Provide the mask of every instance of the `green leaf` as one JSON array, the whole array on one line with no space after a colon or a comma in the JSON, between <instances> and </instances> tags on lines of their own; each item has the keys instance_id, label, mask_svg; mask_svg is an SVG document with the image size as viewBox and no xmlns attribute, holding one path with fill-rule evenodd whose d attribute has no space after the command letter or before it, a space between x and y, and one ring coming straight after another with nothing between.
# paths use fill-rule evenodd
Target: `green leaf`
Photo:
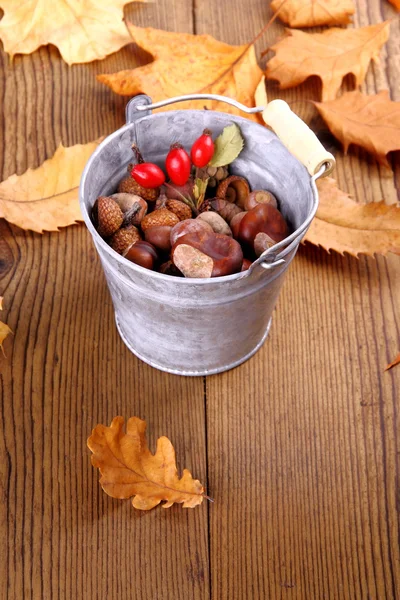
<instances>
[{"instance_id":1,"label":"green leaf","mask_svg":"<svg viewBox=\"0 0 400 600\"><path fill-rule=\"evenodd\" d=\"M234 161L240 153L244 145L244 140L242 136L241 131L238 125L233 124L224 128L222 132L215 141L215 149L214 154L209 164L211 166L218 167L227 165Z\"/></svg>"}]
</instances>

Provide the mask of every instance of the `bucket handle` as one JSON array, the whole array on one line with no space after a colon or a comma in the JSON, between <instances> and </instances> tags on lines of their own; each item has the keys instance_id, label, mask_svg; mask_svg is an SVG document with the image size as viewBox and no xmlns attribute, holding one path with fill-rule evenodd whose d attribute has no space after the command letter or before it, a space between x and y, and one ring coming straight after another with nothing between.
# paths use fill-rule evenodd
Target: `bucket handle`
<instances>
[{"instance_id":1,"label":"bucket handle","mask_svg":"<svg viewBox=\"0 0 400 600\"><path fill-rule=\"evenodd\" d=\"M231 98L220 95L210 94L190 94L171 98L154 103L148 103L150 98L143 96L134 98L127 106L127 121L134 120L134 111L142 112L164 107L168 105L185 101L200 100L213 100L229 104L248 114L262 113L262 118L267 125L272 128L278 137L286 147L307 169L311 177L320 172L321 166L326 165L325 171L318 176L328 176L335 167L335 158L323 146L312 130L293 112L285 101L279 99L271 101L266 107L256 107L250 108ZM139 98L146 98L146 103L140 102Z\"/></svg>"}]
</instances>

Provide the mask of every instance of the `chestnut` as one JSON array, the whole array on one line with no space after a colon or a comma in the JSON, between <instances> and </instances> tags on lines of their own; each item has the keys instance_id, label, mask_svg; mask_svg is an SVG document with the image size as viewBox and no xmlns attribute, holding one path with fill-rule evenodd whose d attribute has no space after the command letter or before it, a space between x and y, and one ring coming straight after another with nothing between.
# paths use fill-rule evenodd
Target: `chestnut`
<instances>
[{"instance_id":1,"label":"chestnut","mask_svg":"<svg viewBox=\"0 0 400 600\"><path fill-rule=\"evenodd\" d=\"M280 242L288 236L289 230L286 222L281 213L270 204L259 204L247 212L240 222L237 238L242 244L243 248L247 250L252 254L256 252L254 246L255 239L259 233L265 234L275 243ZM268 242L268 238L264 238L264 242ZM261 243L260 236L257 241ZM257 250L261 249L257 244Z\"/></svg>"},{"instance_id":2,"label":"chestnut","mask_svg":"<svg viewBox=\"0 0 400 600\"><path fill-rule=\"evenodd\" d=\"M277 200L275 196L271 192L263 190L255 190L248 195L244 203L244 207L247 212L259 204L270 204L276 208L277 208Z\"/></svg>"},{"instance_id":3,"label":"chestnut","mask_svg":"<svg viewBox=\"0 0 400 600\"><path fill-rule=\"evenodd\" d=\"M187 277L215 277L228 275L239 272L242 266L243 260L243 252L239 243L231 237L221 234L205 231L200 231L187 234L179 238L172 248L171 258L176 267Z\"/></svg>"},{"instance_id":4,"label":"chestnut","mask_svg":"<svg viewBox=\"0 0 400 600\"><path fill-rule=\"evenodd\" d=\"M128 249L123 256L132 262L138 265L148 269L153 270L158 259L158 255L155 247L151 244L145 241L139 241L128 248Z\"/></svg>"},{"instance_id":5,"label":"chestnut","mask_svg":"<svg viewBox=\"0 0 400 600\"><path fill-rule=\"evenodd\" d=\"M249 259L245 258L244 257L242 265L241 272L248 270L252 264L252 263Z\"/></svg>"},{"instance_id":6,"label":"chestnut","mask_svg":"<svg viewBox=\"0 0 400 600\"><path fill-rule=\"evenodd\" d=\"M228 201L223 199L216 198L212 200L211 199L210 204L213 210L217 212L228 224L230 224L234 216L241 213L243 210L236 205Z\"/></svg>"},{"instance_id":7,"label":"chestnut","mask_svg":"<svg viewBox=\"0 0 400 600\"><path fill-rule=\"evenodd\" d=\"M243 218L247 213L248 212L239 212L239 213L235 215L232 219L230 223L231 230L234 238L236 239L238 238L239 228L241 221Z\"/></svg>"},{"instance_id":8,"label":"chestnut","mask_svg":"<svg viewBox=\"0 0 400 600\"><path fill-rule=\"evenodd\" d=\"M171 243L170 239L172 228L173 227L166 225L152 227L146 230L144 234L145 236L145 240L157 248L165 252L169 252L171 248Z\"/></svg>"},{"instance_id":9,"label":"chestnut","mask_svg":"<svg viewBox=\"0 0 400 600\"><path fill-rule=\"evenodd\" d=\"M215 212L208 211L202 213L198 215L196 219L209 224L214 232L230 236L232 236L232 232L229 226L222 216Z\"/></svg>"},{"instance_id":10,"label":"chestnut","mask_svg":"<svg viewBox=\"0 0 400 600\"><path fill-rule=\"evenodd\" d=\"M172 276L178 277L182 277L182 274L173 263L170 259L169 261L165 262L160 266L159 271L160 273Z\"/></svg>"},{"instance_id":11,"label":"chestnut","mask_svg":"<svg viewBox=\"0 0 400 600\"><path fill-rule=\"evenodd\" d=\"M211 232L213 231L212 227L204 221L195 219L187 219L178 223L172 227L170 241L171 239L171 245L174 245L179 238L187 234L205 230Z\"/></svg>"}]
</instances>

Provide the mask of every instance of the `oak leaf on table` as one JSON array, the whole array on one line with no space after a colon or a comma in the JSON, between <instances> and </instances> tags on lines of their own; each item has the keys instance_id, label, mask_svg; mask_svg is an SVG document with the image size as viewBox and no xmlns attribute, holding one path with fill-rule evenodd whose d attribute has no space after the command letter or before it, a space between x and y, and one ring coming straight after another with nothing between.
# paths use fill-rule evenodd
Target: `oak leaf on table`
<instances>
[{"instance_id":1,"label":"oak leaf on table","mask_svg":"<svg viewBox=\"0 0 400 600\"><path fill-rule=\"evenodd\" d=\"M329 251L333 250L342 254L346 252L356 257L360 254L372 255L377 254L385 255L390 252L400 255L400 208L396 205L388 205L383 202L376 202L365 204L355 202L349 194L339 189L335 179L328 177L317 181L320 199L317 213L304 239Z\"/></svg>"},{"instance_id":2,"label":"oak leaf on table","mask_svg":"<svg viewBox=\"0 0 400 600\"><path fill-rule=\"evenodd\" d=\"M275 12L279 9L279 18L291 27L310 27L326 25L341 25L350 23L350 16L354 14L355 8L353 0L287 0L282 5L282 0L273 0L271 3L271 9Z\"/></svg>"},{"instance_id":3,"label":"oak leaf on table","mask_svg":"<svg viewBox=\"0 0 400 600\"><path fill-rule=\"evenodd\" d=\"M346 153L350 144L359 145L376 156L381 163L389 167L386 155L392 151L400 150L400 102L391 101L387 89L375 95L365 95L357 90L347 93L335 100L323 103L314 103L334 136L342 142Z\"/></svg>"},{"instance_id":4,"label":"oak leaf on table","mask_svg":"<svg viewBox=\"0 0 400 600\"><path fill-rule=\"evenodd\" d=\"M322 33L307 33L290 29L286 30L287 36L270 48L277 53L267 64L266 75L268 79L278 80L282 89L293 87L303 82L309 77L315 75L321 78L322 84L322 101L334 99L342 84L342 80L346 75L351 73L355 76L357 85L361 85L365 78L369 64L371 60L378 60L380 49L389 37L390 21L377 24L357 29L348 29L332 28Z\"/></svg>"},{"instance_id":5,"label":"oak leaf on table","mask_svg":"<svg viewBox=\"0 0 400 600\"><path fill-rule=\"evenodd\" d=\"M126 434L123 430L124 418L119 416L113 419L111 426L97 425L86 443L93 454L91 459L93 466L99 468L101 474L100 483L104 491L113 498L126 499L133 496L132 503L135 508L143 510L149 510L158 505L162 501L167 501L162 505L165 509L176 503L182 503L184 508L192 508L202 503L204 496L204 489L200 482L194 479L188 470L184 469L182 477L178 477L174 449L168 438L162 437L158 439L156 453L153 455L148 448L145 434L146 428L146 422L136 417L130 418L127 423Z\"/></svg>"},{"instance_id":6,"label":"oak leaf on table","mask_svg":"<svg viewBox=\"0 0 400 600\"><path fill-rule=\"evenodd\" d=\"M386 366L385 371L389 370L394 367L400 364L400 352L396 357L391 363Z\"/></svg>"},{"instance_id":7,"label":"oak leaf on table","mask_svg":"<svg viewBox=\"0 0 400 600\"><path fill-rule=\"evenodd\" d=\"M53 156L36 169L29 169L23 174L19 176L14 174L0 184L0 217L24 229L42 233L46 231L59 231L59 228L71 225L83 220L79 205L78 191L81 175L86 163L98 144L100 140L83 145L76 145L66 148L60 145Z\"/></svg>"},{"instance_id":8,"label":"oak leaf on table","mask_svg":"<svg viewBox=\"0 0 400 600\"><path fill-rule=\"evenodd\" d=\"M5 12L0 24L0 38L3 42L5 51L12 57L17 54L30 54L43 45L52 44L58 47L62 57L68 64L84 63L103 58L132 42L131 38L123 20L123 7L132 0L30 0L26 2L11 0L0 0L0 7Z\"/></svg>"},{"instance_id":9,"label":"oak leaf on table","mask_svg":"<svg viewBox=\"0 0 400 600\"><path fill-rule=\"evenodd\" d=\"M8 325L0 321L0 347L2 350L4 355L4 350L2 345L7 336L12 332ZM3 299L4 298L0 297L0 310L2 310L2 303Z\"/></svg>"},{"instance_id":10,"label":"oak leaf on table","mask_svg":"<svg viewBox=\"0 0 400 600\"><path fill-rule=\"evenodd\" d=\"M142 28L127 24L133 39L139 46L152 55L154 61L144 66L115 73L98 75L98 80L110 87L115 93L126 96L131 96L141 93L148 94L154 102L185 94L208 93L225 95L235 99L250 107L254 107L254 95L263 73L257 63L254 46L233 46L219 41L209 35L194 35L186 33L174 33L150 28ZM211 108L234 114L243 114L232 106L212 101L203 100L186 102L168 106L161 110L173 110L184 108ZM256 115L247 115L252 119L257 121Z\"/></svg>"}]
</instances>

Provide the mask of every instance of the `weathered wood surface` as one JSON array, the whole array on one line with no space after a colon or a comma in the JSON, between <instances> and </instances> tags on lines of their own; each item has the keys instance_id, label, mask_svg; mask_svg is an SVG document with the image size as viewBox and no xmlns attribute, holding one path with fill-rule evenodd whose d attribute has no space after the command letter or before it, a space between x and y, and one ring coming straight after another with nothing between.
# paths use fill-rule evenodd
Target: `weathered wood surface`
<instances>
[{"instance_id":1,"label":"weathered wood surface","mask_svg":"<svg viewBox=\"0 0 400 600\"><path fill-rule=\"evenodd\" d=\"M400 260L395 257L357 260L307 247L301 249L289 272L275 315L269 340L255 357L235 371L206 379L186 379L159 373L130 355L116 333L111 302L94 249L83 225L42 236L23 231L0 222L0 295L4 295L3 317L15 333L6 343L7 358L0 356L1 431L0 442L0 599L98 598L152 600L207 599L393 599L400 594L400 571L398 495L399 475L399 367L385 374L383 368L398 353L400 344ZM11 67L0 52L0 174L2 178L38 165L52 155L61 140L65 145L88 142L122 125L125 101L97 82L94 75L144 63L148 59L132 45L101 62L68 68L54 47L42 48L31 56L17 57ZM205 483L215 502L192 510L172 509L138 513L126 502L110 499L101 490L84 442L96 422L107 423L117 414L146 418L151 442L164 433L174 442L181 468L186 466ZM138 25L209 34L230 43L248 42L271 15L267 1L157 0L156 4L130 6L125 13ZM274 83L268 86L269 97L283 96L317 130L338 157L338 182L361 201L397 201L400 196L400 156L393 157L394 176L359 149L345 158L306 98L318 99L320 85L314 80L281 94ZM400 27L398 18L392 25L392 36L383 53L381 64L370 69L365 88L370 92L390 87L392 99L400 101ZM356 25L376 22L396 14L386 1L358 0ZM284 28L277 21L257 45L260 50L271 44Z\"/></svg>"}]
</instances>

